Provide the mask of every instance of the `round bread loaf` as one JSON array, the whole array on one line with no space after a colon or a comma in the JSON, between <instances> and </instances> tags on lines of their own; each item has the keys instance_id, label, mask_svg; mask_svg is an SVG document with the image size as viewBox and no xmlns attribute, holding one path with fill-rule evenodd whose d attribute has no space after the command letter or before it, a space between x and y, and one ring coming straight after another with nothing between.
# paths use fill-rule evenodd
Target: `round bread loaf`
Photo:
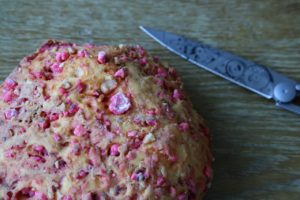
<instances>
[{"instance_id":1,"label":"round bread loaf","mask_svg":"<svg viewBox=\"0 0 300 200\"><path fill-rule=\"evenodd\" d=\"M50 40L45 43L33 54L23 59L18 66L9 76L0 87L0 199L75 200L129 200L176 199L180 200L195 199L202 199L212 179L210 137L202 118L195 111L182 89L182 83L173 68L160 62L157 57L152 57L140 46L96 46L88 44L80 46L75 44Z\"/></svg>"}]
</instances>

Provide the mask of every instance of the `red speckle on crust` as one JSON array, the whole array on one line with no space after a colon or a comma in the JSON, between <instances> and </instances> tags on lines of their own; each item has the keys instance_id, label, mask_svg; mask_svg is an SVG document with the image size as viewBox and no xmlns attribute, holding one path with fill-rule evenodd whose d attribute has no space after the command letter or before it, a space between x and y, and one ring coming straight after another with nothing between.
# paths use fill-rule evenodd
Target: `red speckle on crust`
<instances>
[{"instance_id":1,"label":"red speckle on crust","mask_svg":"<svg viewBox=\"0 0 300 200\"><path fill-rule=\"evenodd\" d=\"M34 60L38 55L38 53L32 53L34 54L30 55L25 58L27 62L30 62Z\"/></svg>"},{"instance_id":2,"label":"red speckle on crust","mask_svg":"<svg viewBox=\"0 0 300 200\"><path fill-rule=\"evenodd\" d=\"M119 115L124 113L129 110L130 106L131 108L131 103L128 97L122 93L120 92L118 92L118 93L111 97L109 106L109 110L114 114Z\"/></svg>"}]
</instances>

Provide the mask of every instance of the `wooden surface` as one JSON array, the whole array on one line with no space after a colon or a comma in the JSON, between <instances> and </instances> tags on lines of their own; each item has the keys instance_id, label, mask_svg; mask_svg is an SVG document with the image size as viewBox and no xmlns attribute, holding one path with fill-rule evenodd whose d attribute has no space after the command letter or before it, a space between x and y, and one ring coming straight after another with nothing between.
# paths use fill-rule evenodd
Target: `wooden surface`
<instances>
[{"instance_id":1,"label":"wooden surface","mask_svg":"<svg viewBox=\"0 0 300 200\"><path fill-rule=\"evenodd\" d=\"M78 1L70 0L66 1L14 0L0 0L0 80L4 79L18 63L22 57L34 51L43 40L50 38L62 39L79 43L92 42L98 44L141 44L151 53L159 56L173 65L182 77L186 88L196 108L206 119L213 135L214 154L216 159L214 164L215 176L212 187L207 196L207 200L223 199L227 200L252 199L300 199L300 116L276 108L272 102L267 100L198 68L166 50L144 34L138 29L138 25L145 25L182 34L202 41L208 44L225 49L267 66L292 78L300 81L300 1L295 0L291 1L286 0L242 1L235 0L219 1L116 1Z\"/></svg>"}]
</instances>

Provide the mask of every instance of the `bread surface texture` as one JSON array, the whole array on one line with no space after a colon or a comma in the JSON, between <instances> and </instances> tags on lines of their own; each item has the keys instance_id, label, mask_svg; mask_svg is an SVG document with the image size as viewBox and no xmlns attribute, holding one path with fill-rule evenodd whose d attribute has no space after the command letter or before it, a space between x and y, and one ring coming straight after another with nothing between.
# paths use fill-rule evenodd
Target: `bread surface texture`
<instances>
[{"instance_id":1,"label":"bread surface texture","mask_svg":"<svg viewBox=\"0 0 300 200\"><path fill-rule=\"evenodd\" d=\"M0 87L0 199L11 200L18 199L55 200L131 200L176 199L181 200L202 199L212 179L210 140L208 130L201 116L197 114L183 89L182 82L174 69L154 56L149 55L141 46L97 46L89 44L81 45L55 40L48 40L34 53L24 58L19 65L5 80Z\"/></svg>"}]
</instances>

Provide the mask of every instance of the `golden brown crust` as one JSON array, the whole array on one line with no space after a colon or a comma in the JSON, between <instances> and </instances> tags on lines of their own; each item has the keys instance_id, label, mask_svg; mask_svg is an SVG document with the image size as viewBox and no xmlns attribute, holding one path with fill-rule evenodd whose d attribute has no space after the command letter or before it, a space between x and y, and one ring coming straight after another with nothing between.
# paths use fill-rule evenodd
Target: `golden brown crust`
<instances>
[{"instance_id":1,"label":"golden brown crust","mask_svg":"<svg viewBox=\"0 0 300 200\"><path fill-rule=\"evenodd\" d=\"M100 46L86 45L80 46L70 43L48 40L34 54L23 59L18 68L1 84L0 119L0 196L5 199L56 199L60 200L89 199L198 199L202 198L212 177L210 143L210 137L202 119L194 110L182 89L182 83L174 69L152 57L141 46Z\"/></svg>"}]
</instances>

